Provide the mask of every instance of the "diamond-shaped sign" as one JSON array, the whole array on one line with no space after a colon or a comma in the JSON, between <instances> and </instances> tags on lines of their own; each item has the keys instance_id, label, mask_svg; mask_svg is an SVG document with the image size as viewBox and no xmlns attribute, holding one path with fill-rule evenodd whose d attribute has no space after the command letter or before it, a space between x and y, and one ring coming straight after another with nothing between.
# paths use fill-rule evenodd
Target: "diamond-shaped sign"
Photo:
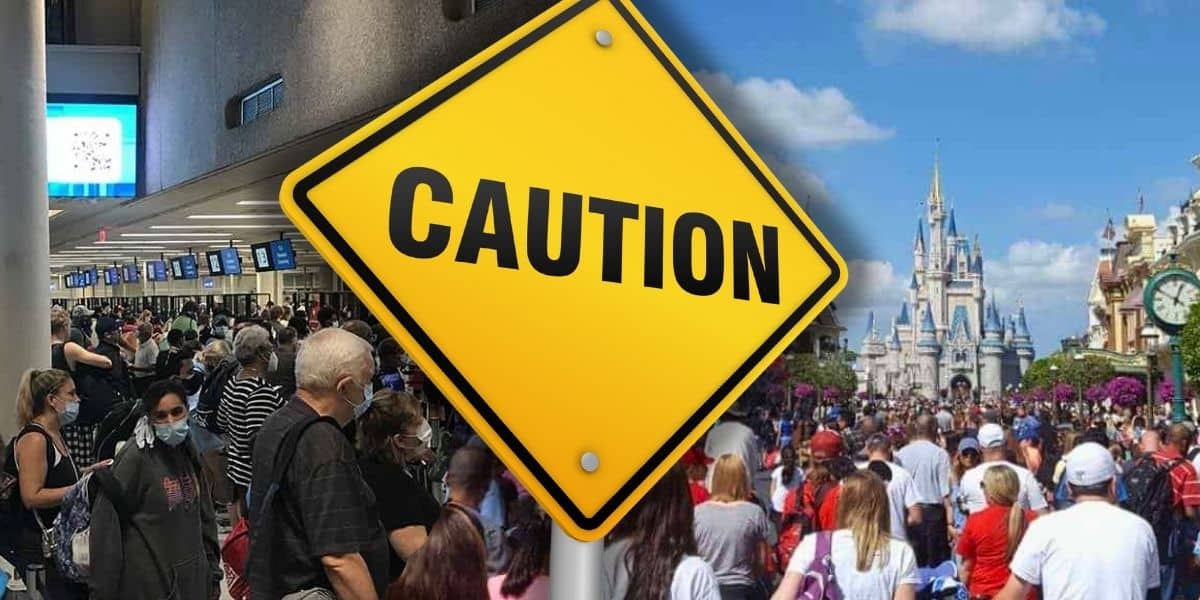
<instances>
[{"instance_id":1,"label":"diamond-shaped sign","mask_svg":"<svg viewBox=\"0 0 1200 600\"><path fill-rule=\"evenodd\" d=\"M564 530L581 541L602 537L844 286L847 272L840 257L648 24L626 0L564 0L287 176L280 194L285 213Z\"/></svg>"}]
</instances>

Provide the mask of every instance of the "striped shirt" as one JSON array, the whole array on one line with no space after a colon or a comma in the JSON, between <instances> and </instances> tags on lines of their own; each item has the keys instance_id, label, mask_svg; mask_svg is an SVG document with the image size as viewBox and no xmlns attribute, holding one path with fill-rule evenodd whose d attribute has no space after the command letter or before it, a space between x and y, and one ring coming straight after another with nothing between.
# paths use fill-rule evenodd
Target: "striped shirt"
<instances>
[{"instance_id":1,"label":"striped shirt","mask_svg":"<svg viewBox=\"0 0 1200 600\"><path fill-rule=\"evenodd\" d=\"M252 473L251 453L255 436L267 418L283 404L278 389L259 377L243 378L230 378L223 391L217 414L218 426L228 434L227 457L227 475L237 486L249 487Z\"/></svg>"},{"instance_id":2,"label":"striped shirt","mask_svg":"<svg viewBox=\"0 0 1200 600\"><path fill-rule=\"evenodd\" d=\"M1152 455L1158 465L1164 465L1171 461L1177 460L1179 461L1170 471L1173 501L1173 508L1178 509L1200 506L1200 480L1194 466L1173 447L1165 447L1167 448Z\"/></svg>"}]
</instances>

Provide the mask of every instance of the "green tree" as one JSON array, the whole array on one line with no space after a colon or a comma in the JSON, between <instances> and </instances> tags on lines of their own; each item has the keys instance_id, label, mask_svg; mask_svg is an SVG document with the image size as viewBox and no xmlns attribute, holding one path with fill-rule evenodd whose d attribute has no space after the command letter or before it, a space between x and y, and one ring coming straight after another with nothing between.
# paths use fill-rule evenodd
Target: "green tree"
<instances>
[{"instance_id":1,"label":"green tree","mask_svg":"<svg viewBox=\"0 0 1200 600\"><path fill-rule=\"evenodd\" d=\"M1106 383L1116 375L1112 364L1100 356L1087 355L1080 361L1074 360L1073 355L1056 353L1033 362L1024 375L1022 382L1022 389L1027 392L1036 389L1049 389L1056 383L1066 383L1078 389ZM1057 372L1050 367L1057 366Z\"/></svg>"},{"instance_id":2,"label":"green tree","mask_svg":"<svg viewBox=\"0 0 1200 600\"><path fill-rule=\"evenodd\" d=\"M1189 380L1196 381L1200 376L1200 302L1191 306L1187 321L1180 335L1180 342L1183 364L1186 376Z\"/></svg>"}]
</instances>

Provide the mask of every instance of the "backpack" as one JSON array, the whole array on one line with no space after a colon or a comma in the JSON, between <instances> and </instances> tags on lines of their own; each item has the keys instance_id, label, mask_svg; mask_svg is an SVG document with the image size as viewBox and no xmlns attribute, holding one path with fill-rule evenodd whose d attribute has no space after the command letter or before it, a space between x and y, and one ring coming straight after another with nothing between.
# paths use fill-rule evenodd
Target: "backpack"
<instances>
[{"instance_id":1,"label":"backpack","mask_svg":"<svg viewBox=\"0 0 1200 600\"><path fill-rule=\"evenodd\" d=\"M200 391L195 411L205 429L218 434L223 433L217 423L217 414L224 389L227 383L236 373L240 365L237 361L231 358L223 360L206 376L203 386Z\"/></svg>"},{"instance_id":2,"label":"backpack","mask_svg":"<svg viewBox=\"0 0 1200 600\"><path fill-rule=\"evenodd\" d=\"M86 584L90 575L90 529L92 514L97 500L101 494L111 502L122 530L130 528L146 541L146 537L132 516L134 512L123 486L109 468L96 470L80 479L64 497L58 514L53 523L53 559L60 573L69 580ZM149 552L157 572L164 578L166 573L156 554ZM170 582L163 579L164 589L170 589Z\"/></svg>"},{"instance_id":3,"label":"backpack","mask_svg":"<svg viewBox=\"0 0 1200 600\"><path fill-rule=\"evenodd\" d=\"M803 485L791 490L786 498L779 528L778 539L775 548L775 561L778 572L783 575L792 555L804 536L813 532L817 513L830 492L836 487L837 483L822 485L814 493L813 506L803 506Z\"/></svg>"},{"instance_id":4,"label":"backpack","mask_svg":"<svg viewBox=\"0 0 1200 600\"><path fill-rule=\"evenodd\" d=\"M837 585L831 557L832 531L816 533L816 546L813 560L802 579L796 600L841 600L842 596L840 589Z\"/></svg>"},{"instance_id":5,"label":"backpack","mask_svg":"<svg viewBox=\"0 0 1200 600\"><path fill-rule=\"evenodd\" d=\"M1140 516L1150 524L1154 531L1159 551L1160 563L1167 564L1172 557L1170 551L1170 540L1176 521L1173 510L1173 493L1170 472L1174 467L1183 462L1183 459L1174 459L1160 465L1151 455L1140 459L1124 477L1129 496L1128 510Z\"/></svg>"},{"instance_id":6,"label":"backpack","mask_svg":"<svg viewBox=\"0 0 1200 600\"><path fill-rule=\"evenodd\" d=\"M122 400L113 404L109 412L101 421L96 430L95 456L98 461L113 458L116 453L116 447L119 442L129 439L133 432L137 422L144 413L140 403L133 400Z\"/></svg>"}]
</instances>

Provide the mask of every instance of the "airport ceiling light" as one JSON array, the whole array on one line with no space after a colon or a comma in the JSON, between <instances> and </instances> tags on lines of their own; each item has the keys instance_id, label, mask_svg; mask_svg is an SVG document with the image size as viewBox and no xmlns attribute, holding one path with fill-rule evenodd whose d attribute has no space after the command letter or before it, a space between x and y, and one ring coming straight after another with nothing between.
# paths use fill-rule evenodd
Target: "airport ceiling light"
<instances>
[{"instance_id":1,"label":"airport ceiling light","mask_svg":"<svg viewBox=\"0 0 1200 600\"><path fill-rule=\"evenodd\" d=\"M244 241L240 239L223 240L213 239L142 239L144 240L112 242L114 241L94 242L101 245L114 244L120 244L143 245L148 244L161 245L197 245L210 244L218 242L225 242L226 244L231 241L235 243Z\"/></svg>"},{"instance_id":2,"label":"airport ceiling light","mask_svg":"<svg viewBox=\"0 0 1200 600\"><path fill-rule=\"evenodd\" d=\"M284 223L271 225L267 224L232 224L210 225L153 225L148 228L154 230L178 230L201 229L279 229L286 226L291 231L291 225L288 221Z\"/></svg>"},{"instance_id":3,"label":"airport ceiling light","mask_svg":"<svg viewBox=\"0 0 1200 600\"><path fill-rule=\"evenodd\" d=\"M52 218L51 219L65 211L62 209L49 209L49 218Z\"/></svg>"},{"instance_id":4,"label":"airport ceiling light","mask_svg":"<svg viewBox=\"0 0 1200 600\"><path fill-rule=\"evenodd\" d=\"M287 218L281 213L271 213L269 214L206 214L190 215L186 217L191 220L254 220L258 219L267 220L282 220Z\"/></svg>"},{"instance_id":5,"label":"airport ceiling light","mask_svg":"<svg viewBox=\"0 0 1200 600\"><path fill-rule=\"evenodd\" d=\"M274 200L244 200L236 202L236 205L241 206L278 206L278 201Z\"/></svg>"},{"instance_id":6,"label":"airport ceiling light","mask_svg":"<svg viewBox=\"0 0 1200 600\"><path fill-rule=\"evenodd\" d=\"M194 237L230 237L235 234L227 232L215 233L217 232L177 232L175 233L123 233L119 235L122 237L143 238L154 237L177 237L181 236Z\"/></svg>"}]
</instances>

